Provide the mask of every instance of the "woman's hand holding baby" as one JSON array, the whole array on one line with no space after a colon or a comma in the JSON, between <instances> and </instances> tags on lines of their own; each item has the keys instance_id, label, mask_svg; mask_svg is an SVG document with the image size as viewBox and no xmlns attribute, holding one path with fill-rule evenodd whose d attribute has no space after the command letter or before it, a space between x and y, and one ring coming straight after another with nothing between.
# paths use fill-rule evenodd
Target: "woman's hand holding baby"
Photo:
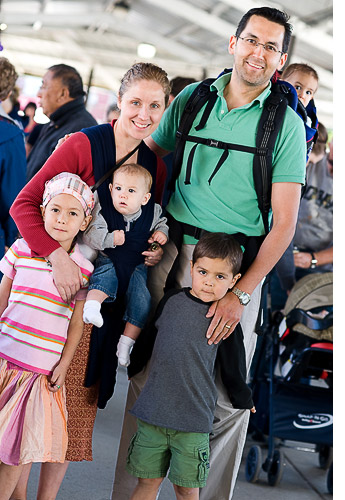
<instances>
[{"instance_id":1,"label":"woman's hand holding baby","mask_svg":"<svg viewBox=\"0 0 345 500\"><path fill-rule=\"evenodd\" d=\"M159 231L157 231L149 238L148 243L150 245L155 242L161 243L159 244L157 249L153 250L148 250L142 253L145 257L145 265L149 267L152 267L156 265L161 259L163 255L163 250L160 244L164 244L167 240L167 238L165 234ZM165 241L162 243L156 239L154 239L154 236L158 234L157 233L164 236Z\"/></svg>"}]
</instances>

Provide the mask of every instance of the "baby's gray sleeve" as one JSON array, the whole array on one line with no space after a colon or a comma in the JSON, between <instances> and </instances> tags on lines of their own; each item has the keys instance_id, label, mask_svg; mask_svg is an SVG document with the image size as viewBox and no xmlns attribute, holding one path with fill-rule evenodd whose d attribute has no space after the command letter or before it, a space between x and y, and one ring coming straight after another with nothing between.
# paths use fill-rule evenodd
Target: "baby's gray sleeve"
<instances>
[{"instance_id":1,"label":"baby's gray sleeve","mask_svg":"<svg viewBox=\"0 0 345 500\"><path fill-rule=\"evenodd\" d=\"M167 237L168 239L169 233L169 229L167 223L167 218L165 217L161 217L162 211L162 209L160 205L156 203L154 207L154 215L152 224L150 230L154 232L155 231L160 231L164 233Z\"/></svg>"},{"instance_id":2,"label":"baby's gray sleeve","mask_svg":"<svg viewBox=\"0 0 345 500\"><path fill-rule=\"evenodd\" d=\"M84 233L82 239L85 244L92 248L96 250L103 250L107 248L114 248L114 233L109 233L107 224L104 218L101 214L101 207L99 202L97 201L94 208L92 212L92 219L88 227Z\"/></svg>"}]
</instances>

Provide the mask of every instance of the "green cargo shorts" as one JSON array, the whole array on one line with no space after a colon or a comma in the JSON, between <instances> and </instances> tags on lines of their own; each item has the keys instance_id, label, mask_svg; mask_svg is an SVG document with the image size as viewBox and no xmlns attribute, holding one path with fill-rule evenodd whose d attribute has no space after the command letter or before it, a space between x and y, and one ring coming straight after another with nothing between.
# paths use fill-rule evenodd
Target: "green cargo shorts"
<instances>
[{"instance_id":1,"label":"green cargo shorts","mask_svg":"<svg viewBox=\"0 0 345 500\"><path fill-rule=\"evenodd\" d=\"M193 433L178 431L149 424L137 419L138 430L131 440L128 451L126 468L131 475L142 478L154 478L165 477L169 469L168 479L175 485L190 488L200 488L205 486L209 470L209 433Z\"/></svg>"}]
</instances>

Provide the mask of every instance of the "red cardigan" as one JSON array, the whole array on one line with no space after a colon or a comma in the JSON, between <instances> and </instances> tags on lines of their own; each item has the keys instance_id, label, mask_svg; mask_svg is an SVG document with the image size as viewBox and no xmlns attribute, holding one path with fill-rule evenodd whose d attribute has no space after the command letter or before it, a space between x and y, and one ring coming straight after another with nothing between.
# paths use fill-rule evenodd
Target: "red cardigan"
<instances>
[{"instance_id":1,"label":"red cardigan","mask_svg":"<svg viewBox=\"0 0 345 500\"><path fill-rule=\"evenodd\" d=\"M77 132L66 141L51 155L43 166L18 195L11 208L10 213L16 224L22 236L26 241L34 254L40 256L48 256L54 251L59 248L60 244L48 235L44 228L44 224L40 210L40 206L42 203L45 182L62 172L68 172L79 175L90 187L95 184L93 169L90 143L86 135L81 132ZM162 202L166 176L166 166L162 159L157 157L156 203Z\"/></svg>"}]
</instances>

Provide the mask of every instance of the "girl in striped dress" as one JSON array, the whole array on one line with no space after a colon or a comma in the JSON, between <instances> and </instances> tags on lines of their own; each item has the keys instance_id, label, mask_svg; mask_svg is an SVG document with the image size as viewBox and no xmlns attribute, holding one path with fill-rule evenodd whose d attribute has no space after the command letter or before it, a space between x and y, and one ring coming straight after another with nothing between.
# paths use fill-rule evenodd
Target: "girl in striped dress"
<instances>
[{"instance_id":1,"label":"girl in striped dress","mask_svg":"<svg viewBox=\"0 0 345 500\"><path fill-rule=\"evenodd\" d=\"M77 234L86 229L91 219L91 211L94 205L93 195L89 187L76 175L65 172L58 175L46 183L41 209L45 230L65 249L80 268L83 285L71 303L64 303L54 284L51 266L47 259L33 255L25 240L20 238L14 243L0 262L0 269L4 275L0 287L0 500L9 500L25 464L36 462L64 462L67 445L65 390L64 385L65 376L83 331L82 313L89 279L94 266L82 256L75 241Z\"/></svg>"}]
</instances>

